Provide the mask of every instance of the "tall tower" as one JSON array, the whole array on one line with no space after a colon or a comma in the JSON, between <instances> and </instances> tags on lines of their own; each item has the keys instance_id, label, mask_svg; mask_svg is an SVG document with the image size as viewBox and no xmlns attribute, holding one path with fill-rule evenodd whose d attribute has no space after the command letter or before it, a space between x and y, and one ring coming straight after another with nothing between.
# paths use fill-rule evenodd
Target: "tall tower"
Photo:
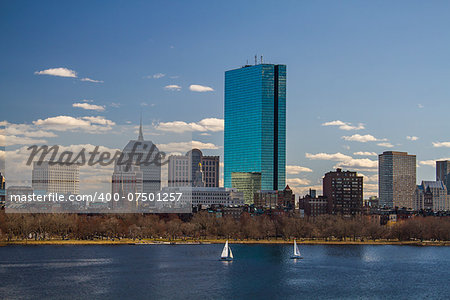
<instances>
[{"instance_id":1,"label":"tall tower","mask_svg":"<svg viewBox=\"0 0 450 300\"><path fill-rule=\"evenodd\" d=\"M416 184L416 155L410 155L406 152L386 151L379 155L379 200L381 206L405 208L413 208L414 204Z\"/></svg>"},{"instance_id":2,"label":"tall tower","mask_svg":"<svg viewBox=\"0 0 450 300\"><path fill-rule=\"evenodd\" d=\"M447 193L449 193L450 195L450 163L449 159L444 161L436 161L436 181L442 181L446 187L447 189Z\"/></svg>"},{"instance_id":3,"label":"tall tower","mask_svg":"<svg viewBox=\"0 0 450 300\"><path fill-rule=\"evenodd\" d=\"M161 160L157 146L151 141L145 140L143 136L142 122L142 118L141 118L139 130L139 134L137 140L130 140L122 151L124 158L120 166L116 160L115 171L123 173L124 172L129 172L134 173L137 169L143 173L141 177L137 176L138 180L142 180L142 193L156 193L161 191ZM132 161L132 165L140 168L130 168L126 165L128 160ZM120 186L122 182L114 182ZM138 183L137 186L141 186ZM121 178L126 178L122 176Z\"/></svg>"},{"instance_id":4,"label":"tall tower","mask_svg":"<svg viewBox=\"0 0 450 300\"><path fill-rule=\"evenodd\" d=\"M260 64L259 65L247 66L225 72L225 121L224 144L224 187L232 187L232 173L241 172L245 173L252 172L261 173L261 190L281 190L285 187L286 141L286 65Z\"/></svg>"}]
</instances>

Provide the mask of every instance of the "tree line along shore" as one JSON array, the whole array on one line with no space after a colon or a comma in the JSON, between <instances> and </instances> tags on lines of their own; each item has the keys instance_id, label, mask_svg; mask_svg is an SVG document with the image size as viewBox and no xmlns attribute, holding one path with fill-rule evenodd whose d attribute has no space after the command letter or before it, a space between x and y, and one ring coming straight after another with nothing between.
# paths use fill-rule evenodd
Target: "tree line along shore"
<instances>
[{"instance_id":1,"label":"tree line along shore","mask_svg":"<svg viewBox=\"0 0 450 300\"><path fill-rule=\"evenodd\" d=\"M4 244L143 244L182 244L221 243L227 239L235 243L287 243L295 239L304 244L388 244L411 245L450 245L450 217L416 217L400 221L389 226L382 225L364 216L348 218L330 215L325 215L313 218L302 218L296 214L288 216L255 216L245 213L237 220L230 217L218 218L213 214L206 212L201 212L193 215L157 214L112 214L94 215L72 214L6 214L3 210L0 214L0 241Z\"/></svg>"}]
</instances>

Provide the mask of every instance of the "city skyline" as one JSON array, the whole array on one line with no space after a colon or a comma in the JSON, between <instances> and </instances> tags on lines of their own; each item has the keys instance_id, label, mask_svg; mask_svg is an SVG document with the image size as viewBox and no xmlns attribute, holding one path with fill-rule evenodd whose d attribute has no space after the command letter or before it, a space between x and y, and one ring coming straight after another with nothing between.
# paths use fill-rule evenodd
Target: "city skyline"
<instances>
[{"instance_id":1,"label":"city skyline","mask_svg":"<svg viewBox=\"0 0 450 300\"><path fill-rule=\"evenodd\" d=\"M447 100L450 94L445 82L448 66L445 58L450 47L445 28L450 25L444 10L415 3L407 6L408 14L398 14L405 8L401 2L377 4L354 5L327 3L326 10L323 4L264 4L264 11L247 3L237 5L253 22L246 20L247 32L235 33L241 23L230 15L238 9L212 4L205 8L214 12L214 19L180 2L174 9L188 11L180 22L168 19L166 28L156 26L168 16L173 8L169 3L154 9L147 4L126 7L114 3L106 10L94 3L88 13L70 4L55 4L52 10L67 9L68 18L55 14L54 18L42 20L39 16L43 11L39 4L30 3L25 7L12 3L3 4L1 23L6 43L0 52L4 58L1 79L3 109L9 113L0 119L8 122L5 140L8 152L35 143L70 145L101 145L110 149L120 148L138 134L138 115L142 110L145 136L163 146L162 151L183 153L197 147L207 155L220 155L223 162L223 72L253 62L254 53L269 63L284 63L288 66L287 147L287 182L300 196L311 187L321 191L321 177L328 171L338 167L364 174L365 196L377 195L377 155L387 150L406 151L417 155L417 185L423 180L435 180L435 161L450 157L449 150L450 143L445 121L450 105ZM159 134L174 131L192 134L193 143L166 137ZM287 14L280 24L264 23L268 11ZM389 24L406 24L390 32ZM221 39L210 39L216 31L221 33ZM323 12L318 20L307 16ZM237 24L228 28L226 19ZM113 22L116 14L123 22ZM417 18L428 20L416 25ZM76 18L84 13L83 22ZM21 156L14 151L9 157Z\"/></svg>"}]
</instances>

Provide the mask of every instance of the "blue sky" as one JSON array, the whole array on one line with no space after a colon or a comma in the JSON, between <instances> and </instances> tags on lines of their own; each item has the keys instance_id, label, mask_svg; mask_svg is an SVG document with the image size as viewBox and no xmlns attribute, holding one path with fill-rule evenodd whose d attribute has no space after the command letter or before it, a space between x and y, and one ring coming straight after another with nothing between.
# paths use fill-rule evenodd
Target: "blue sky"
<instances>
[{"instance_id":1,"label":"blue sky","mask_svg":"<svg viewBox=\"0 0 450 300\"><path fill-rule=\"evenodd\" d=\"M253 1L77 1L72 3L20 1L2 1L0 5L0 25L2 36L0 51L0 93L2 101L2 119L11 124L26 124L5 137L13 150L32 141L19 138L27 136L18 129L33 132L41 130L44 134L27 134L28 138L42 140L52 145L99 144L111 148L122 148L135 133L141 110L148 139L167 144L182 139L166 132L184 128L183 135L199 142L205 153L222 155L223 149L223 132L217 127L223 117L224 71L252 62L255 54L263 55L265 62L286 64L288 72L287 105L287 155L289 183L302 193L307 187L320 185L322 175L336 166L358 170L366 176L366 197L376 193L376 156L358 152L406 151L418 155L418 180L433 180L436 174L431 160L450 157L449 113L450 109L450 61L447 56L450 51L450 3L443 1ZM49 120L82 122L99 126L100 134L83 127L58 127L48 120L60 116L73 118ZM35 74L53 68L63 68L76 72L76 78ZM192 84L210 88L214 91L197 92L188 89ZM87 104L100 106L104 109L83 109ZM341 126L322 125L334 121ZM102 82L81 81L84 77ZM96 121L89 117L102 117Z\"/></svg>"}]
</instances>

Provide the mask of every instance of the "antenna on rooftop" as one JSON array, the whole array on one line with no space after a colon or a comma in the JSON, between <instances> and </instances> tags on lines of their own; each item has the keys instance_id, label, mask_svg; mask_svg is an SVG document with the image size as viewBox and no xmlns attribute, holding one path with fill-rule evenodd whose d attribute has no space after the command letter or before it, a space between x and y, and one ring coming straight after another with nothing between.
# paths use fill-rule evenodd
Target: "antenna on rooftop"
<instances>
[{"instance_id":1,"label":"antenna on rooftop","mask_svg":"<svg viewBox=\"0 0 450 300\"><path fill-rule=\"evenodd\" d=\"M263 55L261 55L260 63L263 64Z\"/></svg>"},{"instance_id":2,"label":"antenna on rooftop","mask_svg":"<svg viewBox=\"0 0 450 300\"><path fill-rule=\"evenodd\" d=\"M257 55L255 53L255 65L257 65Z\"/></svg>"}]
</instances>

